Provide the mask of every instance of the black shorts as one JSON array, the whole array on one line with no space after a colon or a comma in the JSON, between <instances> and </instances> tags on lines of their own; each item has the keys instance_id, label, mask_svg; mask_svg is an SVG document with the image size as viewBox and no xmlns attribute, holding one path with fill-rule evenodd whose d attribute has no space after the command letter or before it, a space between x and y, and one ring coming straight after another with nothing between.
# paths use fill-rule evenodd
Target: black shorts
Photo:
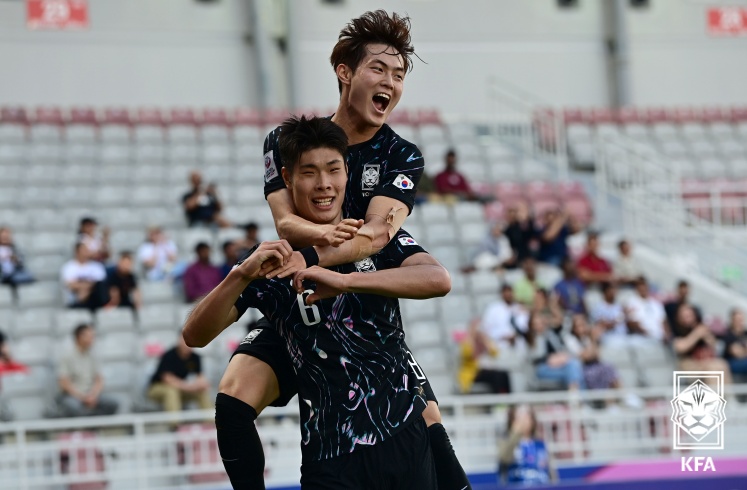
<instances>
[{"instance_id":1,"label":"black shorts","mask_svg":"<svg viewBox=\"0 0 747 490\"><path fill-rule=\"evenodd\" d=\"M434 490L438 489L435 466L426 425L421 416L404 429L389 439L369 447L360 447L352 453L325 460L303 463L301 469L301 490Z\"/></svg>"},{"instance_id":2,"label":"black shorts","mask_svg":"<svg viewBox=\"0 0 747 490\"><path fill-rule=\"evenodd\" d=\"M280 396L269 405L279 407L287 406L288 402L298 393L296 373L286 347L286 342L279 334L275 328L266 318L262 317L258 320L255 328L244 338L236 349L232 356L240 353L254 357L268 364L274 372L278 381Z\"/></svg>"}]
</instances>

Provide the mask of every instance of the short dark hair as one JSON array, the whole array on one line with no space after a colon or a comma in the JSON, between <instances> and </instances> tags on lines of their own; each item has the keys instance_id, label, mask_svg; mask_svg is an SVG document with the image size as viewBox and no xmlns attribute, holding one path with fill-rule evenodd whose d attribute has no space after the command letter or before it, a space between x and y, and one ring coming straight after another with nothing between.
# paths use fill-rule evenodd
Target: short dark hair
<instances>
[{"instance_id":1,"label":"short dark hair","mask_svg":"<svg viewBox=\"0 0 747 490\"><path fill-rule=\"evenodd\" d=\"M254 222L249 222L243 226L243 229L246 231L254 230L258 230L258 225Z\"/></svg>"},{"instance_id":2,"label":"short dark hair","mask_svg":"<svg viewBox=\"0 0 747 490\"><path fill-rule=\"evenodd\" d=\"M227 240L223 242L222 246L222 250L225 252L230 246L234 244L235 243L231 240Z\"/></svg>"},{"instance_id":3,"label":"short dark hair","mask_svg":"<svg viewBox=\"0 0 747 490\"><path fill-rule=\"evenodd\" d=\"M208 243L204 242L199 242L195 247L194 251L196 252L194 253L199 253L201 250L206 249L210 249L210 247Z\"/></svg>"},{"instance_id":4,"label":"short dark hair","mask_svg":"<svg viewBox=\"0 0 747 490\"><path fill-rule=\"evenodd\" d=\"M605 281L601 283L601 290L603 293L609 290L611 290L615 288L615 284L613 282L609 281Z\"/></svg>"},{"instance_id":5,"label":"short dark hair","mask_svg":"<svg viewBox=\"0 0 747 490\"><path fill-rule=\"evenodd\" d=\"M414 48L411 43L410 24L410 16L402 16L393 12L391 16L384 10L368 11L357 18L351 20L340 32L337 42L329 59L335 71L339 65L343 64L347 66L354 72L366 55L366 46L370 44L384 44L393 48L402 56L405 72L409 72L413 66L411 58L414 53ZM342 93L342 84L338 81L338 88Z\"/></svg>"},{"instance_id":6,"label":"short dark hair","mask_svg":"<svg viewBox=\"0 0 747 490\"><path fill-rule=\"evenodd\" d=\"M456 153L455 149L451 148L449 148L446 153L445 156L447 157L452 156L456 157Z\"/></svg>"},{"instance_id":7,"label":"short dark hair","mask_svg":"<svg viewBox=\"0 0 747 490\"><path fill-rule=\"evenodd\" d=\"M133 258L133 254L132 251L126 250L122 251L121 251L119 255L120 259L131 259Z\"/></svg>"},{"instance_id":8,"label":"short dark hair","mask_svg":"<svg viewBox=\"0 0 747 490\"><path fill-rule=\"evenodd\" d=\"M689 287L689 283L688 281L684 279L680 279L677 284L678 289L679 288L684 287Z\"/></svg>"},{"instance_id":9,"label":"short dark hair","mask_svg":"<svg viewBox=\"0 0 747 490\"><path fill-rule=\"evenodd\" d=\"M74 332L73 330L73 335L76 340L82 335L82 333L88 329L92 329L93 328L91 324L85 323L81 323L75 327Z\"/></svg>"},{"instance_id":10,"label":"short dark hair","mask_svg":"<svg viewBox=\"0 0 747 490\"><path fill-rule=\"evenodd\" d=\"M282 122L278 144L281 160L288 172L292 173L304 152L319 148L328 148L338 151L342 156L344 162L348 141L345 132L329 118L313 117L308 118L293 116Z\"/></svg>"}]
</instances>

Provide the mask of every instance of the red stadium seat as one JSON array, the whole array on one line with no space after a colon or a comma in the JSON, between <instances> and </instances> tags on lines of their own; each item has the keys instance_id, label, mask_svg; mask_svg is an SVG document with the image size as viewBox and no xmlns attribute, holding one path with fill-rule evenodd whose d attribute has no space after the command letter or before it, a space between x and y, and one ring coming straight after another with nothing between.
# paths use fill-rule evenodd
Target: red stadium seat
<instances>
[{"instance_id":1,"label":"red stadium seat","mask_svg":"<svg viewBox=\"0 0 747 490\"><path fill-rule=\"evenodd\" d=\"M668 114L666 110L662 108L651 108L646 111L647 119L650 124L654 124L664 122L669 122Z\"/></svg>"},{"instance_id":2,"label":"red stadium seat","mask_svg":"<svg viewBox=\"0 0 747 490\"><path fill-rule=\"evenodd\" d=\"M35 109L34 118L34 123L38 124L55 125L63 125L65 121L64 120L63 114L61 109L57 107L39 107Z\"/></svg>"},{"instance_id":3,"label":"red stadium seat","mask_svg":"<svg viewBox=\"0 0 747 490\"><path fill-rule=\"evenodd\" d=\"M84 482L73 482L66 487L70 490L105 490L109 483L105 480L90 481L91 475L102 474L105 470L105 462L103 453L95 444L96 434L88 431L76 431L62 434L57 439L64 443L65 448L60 453L60 466L62 474L80 476L82 480L89 480Z\"/></svg>"},{"instance_id":4,"label":"red stadium seat","mask_svg":"<svg viewBox=\"0 0 747 490\"><path fill-rule=\"evenodd\" d=\"M25 125L29 122L26 110L22 107L13 107L8 106L0 108L0 123L5 124L21 124Z\"/></svg>"},{"instance_id":5,"label":"red stadium seat","mask_svg":"<svg viewBox=\"0 0 747 490\"><path fill-rule=\"evenodd\" d=\"M224 481L228 478L224 471L199 471L200 466L220 464L221 460L215 435L215 427L211 424L190 424L180 426L177 431L178 437L177 453L180 464L185 465L188 469L188 478L191 483L204 483Z\"/></svg>"},{"instance_id":6,"label":"red stadium seat","mask_svg":"<svg viewBox=\"0 0 747 490\"><path fill-rule=\"evenodd\" d=\"M291 115L290 111L286 109L267 109L261 112L261 116L262 124L269 126L276 126L282 123L286 119Z\"/></svg>"},{"instance_id":7,"label":"red stadium seat","mask_svg":"<svg viewBox=\"0 0 747 490\"><path fill-rule=\"evenodd\" d=\"M533 214L537 219L542 219L547 212L559 210L560 204L558 200L554 198L545 198L541 199L531 200L531 206Z\"/></svg>"},{"instance_id":8,"label":"red stadium seat","mask_svg":"<svg viewBox=\"0 0 747 490\"><path fill-rule=\"evenodd\" d=\"M424 125L443 125L440 115L437 109L421 109L417 111L415 119L417 124Z\"/></svg>"},{"instance_id":9,"label":"red stadium seat","mask_svg":"<svg viewBox=\"0 0 747 490\"><path fill-rule=\"evenodd\" d=\"M565 200L571 197L585 197L586 193L582 183L576 181L567 181L563 182L557 182L557 192L559 197L563 200Z\"/></svg>"},{"instance_id":10,"label":"red stadium seat","mask_svg":"<svg viewBox=\"0 0 747 490\"><path fill-rule=\"evenodd\" d=\"M128 109L122 108L105 108L102 120L102 124L128 125L132 125L132 120L129 113Z\"/></svg>"},{"instance_id":11,"label":"red stadium seat","mask_svg":"<svg viewBox=\"0 0 747 490\"><path fill-rule=\"evenodd\" d=\"M237 108L233 115L233 118L236 125L249 125L258 126L261 122L261 118L259 113L256 109L250 108Z\"/></svg>"},{"instance_id":12,"label":"red stadium seat","mask_svg":"<svg viewBox=\"0 0 747 490\"><path fill-rule=\"evenodd\" d=\"M591 123L596 124L609 123L616 122L616 116L615 112L608 108L594 108L591 112Z\"/></svg>"},{"instance_id":13,"label":"red stadium seat","mask_svg":"<svg viewBox=\"0 0 747 490\"><path fill-rule=\"evenodd\" d=\"M648 121L645 114L636 107L622 107L617 112L617 117L618 121L622 124L635 123L640 123Z\"/></svg>"},{"instance_id":14,"label":"red stadium seat","mask_svg":"<svg viewBox=\"0 0 747 490\"><path fill-rule=\"evenodd\" d=\"M485 210L485 216L487 221L491 223L500 222L505 222L505 217L506 207L502 203L498 201L494 201L486 205Z\"/></svg>"},{"instance_id":15,"label":"red stadium seat","mask_svg":"<svg viewBox=\"0 0 747 490\"><path fill-rule=\"evenodd\" d=\"M543 200L556 200L558 196L556 186L553 182L541 181L531 181L525 185L525 193L530 201Z\"/></svg>"},{"instance_id":16,"label":"red stadium seat","mask_svg":"<svg viewBox=\"0 0 747 490\"><path fill-rule=\"evenodd\" d=\"M722 108L718 107L707 107L702 109L701 114L701 120L706 123L720 122L728 120L728 115Z\"/></svg>"},{"instance_id":17,"label":"red stadium seat","mask_svg":"<svg viewBox=\"0 0 747 490\"><path fill-rule=\"evenodd\" d=\"M585 198L574 197L567 200L562 204L571 217L577 220L582 226L587 226L591 223L593 216L593 209L590 202Z\"/></svg>"},{"instance_id":18,"label":"red stadium seat","mask_svg":"<svg viewBox=\"0 0 747 490\"><path fill-rule=\"evenodd\" d=\"M92 125L98 125L98 119L96 113L94 109L89 107L83 108L77 107L79 108L72 108L70 112L70 116L69 123L73 124Z\"/></svg>"},{"instance_id":19,"label":"red stadium seat","mask_svg":"<svg viewBox=\"0 0 747 490\"><path fill-rule=\"evenodd\" d=\"M227 126L231 124L231 122L227 113L224 109L216 108L207 108L202 111L201 123L204 125L220 125Z\"/></svg>"},{"instance_id":20,"label":"red stadium seat","mask_svg":"<svg viewBox=\"0 0 747 490\"><path fill-rule=\"evenodd\" d=\"M416 119L412 118L409 110L402 108L396 109L392 112L387 120L387 124L392 125L403 125L414 124L416 121Z\"/></svg>"},{"instance_id":21,"label":"red stadium seat","mask_svg":"<svg viewBox=\"0 0 747 490\"><path fill-rule=\"evenodd\" d=\"M684 179L681 184L682 194L684 199L708 198L710 195L710 190L709 183L707 182L696 179Z\"/></svg>"},{"instance_id":22,"label":"red stadium seat","mask_svg":"<svg viewBox=\"0 0 747 490\"><path fill-rule=\"evenodd\" d=\"M501 182L495 185L494 191L497 198L506 205L512 204L525 199L524 187L521 184L513 182Z\"/></svg>"},{"instance_id":23,"label":"red stadium seat","mask_svg":"<svg viewBox=\"0 0 747 490\"><path fill-rule=\"evenodd\" d=\"M696 112L693 108L689 107L677 107L679 108L674 108L667 111L667 116L668 120L680 124L697 120Z\"/></svg>"},{"instance_id":24,"label":"red stadium seat","mask_svg":"<svg viewBox=\"0 0 747 490\"><path fill-rule=\"evenodd\" d=\"M743 106L738 107L732 107L730 110L730 120L735 123L745 121L747 121L747 107Z\"/></svg>"},{"instance_id":25,"label":"red stadium seat","mask_svg":"<svg viewBox=\"0 0 747 490\"><path fill-rule=\"evenodd\" d=\"M189 108L175 108L170 110L170 121L169 121L171 125L197 125L197 120L193 110Z\"/></svg>"},{"instance_id":26,"label":"red stadium seat","mask_svg":"<svg viewBox=\"0 0 747 490\"><path fill-rule=\"evenodd\" d=\"M164 119L162 114L160 110L156 108L140 108L137 112L137 117L136 121L138 125L160 126L164 126Z\"/></svg>"},{"instance_id":27,"label":"red stadium seat","mask_svg":"<svg viewBox=\"0 0 747 490\"><path fill-rule=\"evenodd\" d=\"M588 123L589 119L588 115L584 113L581 109L575 108L568 108L564 110L563 115L564 121L566 125L573 124L581 124Z\"/></svg>"}]
</instances>

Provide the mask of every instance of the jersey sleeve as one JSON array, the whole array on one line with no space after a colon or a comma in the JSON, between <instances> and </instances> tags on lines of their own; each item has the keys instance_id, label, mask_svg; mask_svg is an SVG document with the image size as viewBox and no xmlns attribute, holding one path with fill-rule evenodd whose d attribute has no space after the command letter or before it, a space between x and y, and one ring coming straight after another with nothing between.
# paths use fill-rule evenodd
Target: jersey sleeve
<instances>
[{"instance_id":1,"label":"jersey sleeve","mask_svg":"<svg viewBox=\"0 0 747 490\"><path fill-rule=\"evenodd\" d=\"M427 253L427 251L417 243L415 239L404 229L400 229L382 251L384 255L384 260L387 268L397 268L409 257L418 253Z\"/></svg>"},{"instance_id":2,"label":"jersey sleeve","mask_svg":"<svg viewBox=\"0 0 747 490\"><path fill-rule=\"evenodd\" d=\"M267 281L263 279L257 279L259 280L252 281L244 290L234 304L237 310L237 321L250 308L258 308L262 303L261 299L263 295L261 291L261 284ZM242 255L233 267L236 268L252 255L261 244L257 244Z\"/></svg>"},{"instance_id":3,"label":"jersey sleeve","mask_svg":"<svg viewBox=\"0 0 747 490\"><path fill-rule=\"evenodd\" d=\"M373 195L390 197L405 203L411 213L415 201L416 189L424 170L424 160L421 152L416 146L410 143L401 141L393 146L386 166Z\"/></svg>"},{"instance_id":4,"label":"jersey sleeve","mask_svg":"<svg viewBox=\"0 0 747 490\"><path fill-rule=\"evenodd\" d=\"M263 163L264 191L265 199L270 194L280 189L286 188L285 182L283 181L281 172L282 164L278 147L278 139L280 131L280 126L267 135L263 147Z\"/></svg>"}]
</instances>

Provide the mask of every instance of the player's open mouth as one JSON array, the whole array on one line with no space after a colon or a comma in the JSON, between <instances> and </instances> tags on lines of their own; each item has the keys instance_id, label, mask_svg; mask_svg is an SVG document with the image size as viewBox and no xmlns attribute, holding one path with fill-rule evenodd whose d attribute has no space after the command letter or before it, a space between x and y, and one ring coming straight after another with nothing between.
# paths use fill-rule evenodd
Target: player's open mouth
<instances>
[{"instance_id":1,"label":"player's open mouth","mask_svg":"<svg viewBox=\"0 0 747 490\"><path fill-rule=\"evenodd\" d=\"M385 113L390 101L390 95L385 93L377 93L372 97L374 107L376 111L382 114Z\"/></svg>"},{"instance_id":2,"label":"player's open mouth","mask_svg":"<svg viewBox=\"0 0 747 490\"><path fill-rule=\"evenodd\" d=\"M334 200L333 196L328 198L322 198L312 199L312 202L316 207L326 209L330 208Z\"/></svg>"}]
</instances>

